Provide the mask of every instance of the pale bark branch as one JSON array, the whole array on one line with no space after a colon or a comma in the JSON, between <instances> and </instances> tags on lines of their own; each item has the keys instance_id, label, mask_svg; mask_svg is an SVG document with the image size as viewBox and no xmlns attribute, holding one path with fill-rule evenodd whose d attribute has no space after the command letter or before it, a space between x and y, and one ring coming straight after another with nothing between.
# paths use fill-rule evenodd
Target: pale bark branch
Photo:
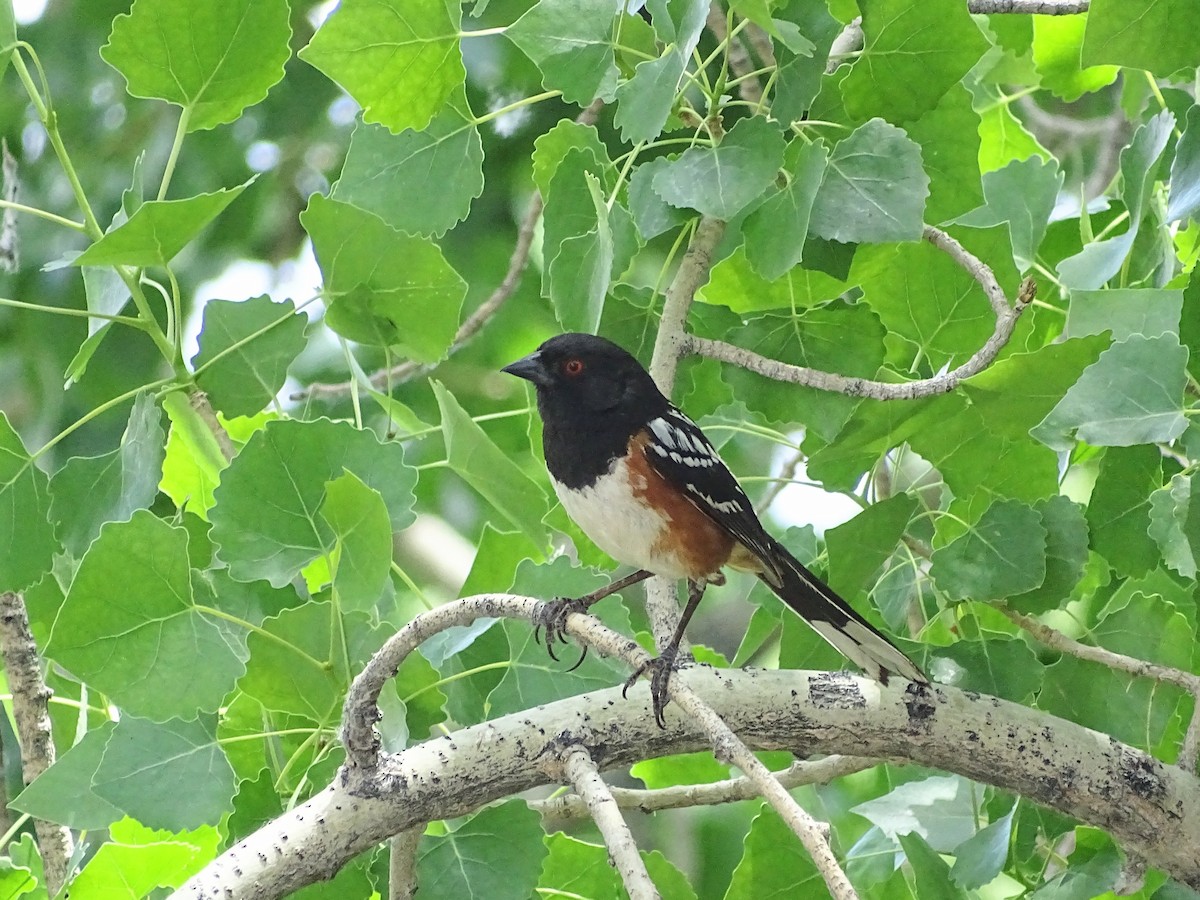
<instances>
[{"instance_id":1,"label":"pale bark branch","mask_svg":"<svg viewBox=\"0 0 1200 900\"><path fill-rule=\"evenodd\" d=\"M648 814L656 811L737 802L760 796L756 784L745 775L710 783L681 785L658 789L609 788L619 807ZM880 760L851 756L834 755L811 761L796 760L787 769L772 773L782 786L789 789L811 784L824 784L836 778L855 773L878 765ZM582 798L575 794L566 794L529 803L530 807L539 813L546 825L553 826L587 817L588 812Z\"/></svg>"},{"instance_id":2,"label":"pale bark branch","mask_svg":"<svg viewBox=\"0 0 1200 900\"><path fill-rule=\"evenodd\" d=\"M565 777L574 787L600 832L612 862L631 900L658 900L659 894L645 867L636 842L608 786L601 777L594 761L586 749L578 745L573 745L563 753L561 764Z\"/></svg>"},{"instance_id":3,"label":"pale bark branch","mask_svg":"<svg viewBox=\"0 0 1200 900\"><path fill-rule=\"evenodd\" d=\"M526 267L544 202L540 192L534 192L527 212L518 229L517 237L505 276L485 301L462 322L457 330L447 355L453 355L469 342L488 322L519 286ZM378 390L413 379L432 370L436 366L405 360L389 368L376 371L368 379L371 386ZM302 391L292 394L290 399L300 401L317 397L338 397L350 392L353 381L335 383L312 383ZM575 122L588 125L595 124L604 105L602 100L597 99L576 117Z\"/></svg>"},{"instance_id":4,"label":"pale bark branch","mask_svg":"<svg viewBox=\"0 0 1200 900\"><path fill-rule=\"evenodd\" d=\"M21 750L22 778L24 784L29 785L55 762L56 753L48 705L52 692L43 679L40 656L30 628L27 611L21 593L0 591L0 650L12 698L13 714ZM54 897L66 883L70 861L74 852L73 839L69 828L36 818L34 822L39 852L42 858L48 893Z\"/></svg>"},{"instance_id":5,"label":"pale bark branch","mask_svg":"<svg viewBox=\"0 0 1200 900\"><path fill-rule=\"evenodd\" d=\"M416 875L416 862L420 841L424 831L423 823L419 823L414 827L407 829L393 836L390 841L389 866L389 900L412 900L417 894L418 886Z\"/></svg>"},{"instance_id":6,"label":"pale bark branch","mask_svg":"<svg viewBox=\"0 0 1200 900\"><path fill-rule=\"evenodd\" d=\"M1041 643L1051 648L1083 660L1095 662L1115 670L1176 686L1192 694L1197 702L1179 754L1179 767L1196 773L1198 745L1200 736L1200 676L1186 671L1136 658L1101 647L1080 642L1034 618L1001 604L996 607L1007 617Z\"/></svg>"},{"instance_id":7,"label":"pale bark branch","mask_svg":"<svg viewBox=\"0 0 1200 900\"><path fill-rule=\"evenodd\" d=\"M878 400L913 399L947 393L953 390L964 380L978 373L992 363L1010 339L1021 314L1035 296L1036 286L1032 279L1024 279L1015 302L1010 305L990 268L967 250L954 238L937 228L925 226L924 239L953 258L980 284L996 316L996 324L992 334L979 350L957 368L930 378L901 383L892 383L842 375L785 363L726 342L687 335L682 339L682 351L736 365L774 380L797 384L856 397L865 397Z\"/></svg>"},{"instance_id":8,"label":"pale bark branch","mask_svg":"<svg viewBox=\"0 0 1200 900\"><path fill-rule=\"evenodd\" d=\"M720 670L690 665L671 679L694 693L755 749L786 750L799 754L844 752L930 766L1008 790L1110 833L1123 849L1195 889L1200 887L1200 779L1101 733L1019 704L939 685L923 688L896 680L890 686L842 673ZM377 769L343 768L330 787L231 848L175 893L178 898L275 898L327 877L364 849L429 820L467 814L494 801L547 783L536 760L567 739L586 748L604 771L619 769L644 759L710 747L710 740L686 716L672 716L666 731L654 725L647 686L638 684L623 701L619 687L549 703L463 729L382 758ZM601 636L609 630L576 614L567 620L571 634ZM508 609L532 611L537 601L509 597Z\"/></svg>"},{"instance_id":9,"label":"pale bark branch","mask_svg":"<svg viewBox=\"0 0 1200 900\"><path fill-rule=\"evenodd\" d=\"M974 14L1025 14L1048 15L1076 15L1086 13L1089 7L1089 0L968 0L968 10Z\"/></svg>"}]
</instances>

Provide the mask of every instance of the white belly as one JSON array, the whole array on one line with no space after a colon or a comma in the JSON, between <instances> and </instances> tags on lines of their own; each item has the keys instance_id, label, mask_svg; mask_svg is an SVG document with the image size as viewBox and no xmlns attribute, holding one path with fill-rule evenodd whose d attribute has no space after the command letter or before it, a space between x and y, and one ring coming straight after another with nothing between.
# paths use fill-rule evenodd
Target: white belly
<instances>
[{"instance_id":1,"label":"white belly","mask_svg":"<svg viewBox=\"0 0 1200 900\"><path fill-rule=\"evenodd\" d=\"M663 519L629 489L627 465L623 459L617 459L611 470L589 487L579 490L568 489L552 479L555 490L569 516L594 543L610 556L619 562L671 578L685 578L686 573L677 562L654 552L654 546L665 524Z\"/></svg>"}]
</instances>

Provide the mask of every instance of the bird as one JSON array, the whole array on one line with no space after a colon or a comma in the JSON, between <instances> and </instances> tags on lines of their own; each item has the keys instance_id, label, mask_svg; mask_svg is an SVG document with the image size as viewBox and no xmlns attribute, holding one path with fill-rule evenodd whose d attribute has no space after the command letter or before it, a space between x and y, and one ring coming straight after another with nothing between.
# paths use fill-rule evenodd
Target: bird
<instances>
[{"instance_id":1,"label":"bird","mask_svg":"<svg viewBox=\"0 0 1200 900\"><path fill-rule=\"evenodd\" d=\"M559 598L546 605L538 626L545 625L548 650L565 639L566 616L653 575L688 580L688 599L675 632L658 657L632 674L625 690L652 667L651 696L655 720L663 728L670 674L676 667L682 636L708 584L724 584L723 567L751 572L845 657L885 685L892 674L923 684L928 680L919 667L765 530L744 490L700 427L662 393L647 370L631 353L605 338L585 333L564 333L546 340L533 352L500 370L533 383L543 428L544 455L552 486L567 514L602 551L636 571L582 598Z\"/></svg>"}]
</instances>

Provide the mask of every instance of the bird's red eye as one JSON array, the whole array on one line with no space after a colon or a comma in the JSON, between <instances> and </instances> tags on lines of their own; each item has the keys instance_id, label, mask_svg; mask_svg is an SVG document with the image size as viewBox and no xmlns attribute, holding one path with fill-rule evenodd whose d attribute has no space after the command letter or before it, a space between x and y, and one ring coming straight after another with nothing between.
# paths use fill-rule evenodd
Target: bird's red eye
<instances>
[{"instance_id":1,"label":"bird's red eye","mask_svg":"<svg viewBox=\"0 0 1200 900\"><path fill-rule=\"evenodd\" d=\"M563 365L563 371L569 376L577 376L582 373L585 367L583 361L577 358L573 358L566 361Z\"/></svg>"}]
</instances>

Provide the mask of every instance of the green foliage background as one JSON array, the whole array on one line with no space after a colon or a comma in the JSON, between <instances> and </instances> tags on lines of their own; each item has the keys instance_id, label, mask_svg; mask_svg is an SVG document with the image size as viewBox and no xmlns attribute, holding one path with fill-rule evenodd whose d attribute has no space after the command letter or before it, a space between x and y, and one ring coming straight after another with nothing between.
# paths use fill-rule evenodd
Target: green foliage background
<instances>
[{"instance_id":1,"label":"green foliage background","mask_svg":"<svg viewBox=\"0 0 1200 900\"><path fill-rule=\"evenodd\" d=\"M87 849L71 897L145 897L177 885L232 843L330 782L343 756L335 733L347 684L386 637L425 608L471 592L509 590L544 597L591 591L612 567L552 503L526 390L496 370L560 329L599 330L648 361L668 281L701 215L729 223L687 328L796 365L894 383L925 378L967 362L992 334L993 316L975 280L921 237L925 224L944 228L988 266L1011 299L1025 274L1042 289L995 362L954 393L906 402L859 399L780 383L711 360L685 359L675 396L712 434L755 497L768 496L784 462L801 453L808 477L862 509L819 541L810 527L786 535L859 609L900 637L935 679L1037 706L1176 762L1194 709L1185 692L1044 649L1025 636L998 604L1113 651L1196 673L1196 409L1200 290L1190 282L1200 235L1200 113L1194 99L1200 15L1188 0L1095 0L1088 16L970 15L963 0L738 0L723 31L768 39L750 54L758 97L745 88L700 0L650 0L647 15L615 14L611 1L344 0L335 10L301 0L57 0L19 29L0 1L0 37L13 53L0 94L0 126L19 164L20 265L0 287L0 588L23 592L48 669L59 762L22 792L12 730L2 731L10 826L0 883L11 896L45 894L25 814L70 825ZM1113 888L1122 860L1110 837L962 777L884 764L797 795L832 826L834 847L863 896L1099 897ZM460 726L619 682L625 673L594 658L570 674L551 664L524 625L507 622L429 643L399 671L381 726L392 750ZM429 831L420 850L421 897L616 896L620 888L590 825L549 836L522 800ZM638 819L650 871L665 897L817 896L823 888L810 861L772 812L744 804ZM737 579L705 605L695 635L712 662L836 669L842 661L770 598ZM458 327L501 284L534 190L545 200L529 273L473 341L457 346ZM386 855L375 851L303 896L386 895ZM627 779L648 787L726 777L709 757L639 763ZM860 13L866 47L826 75L830 43ZM1134 897L1181 898L1188 892L1153 870ZM645 630L639 603L600 610L613 628ZM374 391L363 375L407 360L407 376ZM599 96L596 126L572 120ZM568 537L579 561L554 555ZM421 541L440 525L459 537ZM447 859L479 860L448 875Z\"/></svg>"}]
</instances>

